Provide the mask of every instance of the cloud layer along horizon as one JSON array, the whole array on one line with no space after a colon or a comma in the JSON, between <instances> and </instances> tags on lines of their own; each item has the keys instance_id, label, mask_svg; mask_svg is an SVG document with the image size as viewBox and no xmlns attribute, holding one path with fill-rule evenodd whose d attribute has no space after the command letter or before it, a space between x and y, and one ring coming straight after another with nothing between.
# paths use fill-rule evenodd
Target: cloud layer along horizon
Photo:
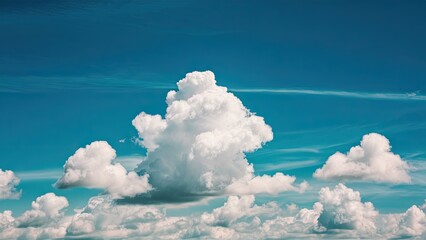
<instances>
[{"instance_id":1,"label":"cloud layer along horizon","mask_svg":"<svg viewBox=\"0 0 426 240\"><path fill-rule=\"evenodd\" d=\"M334 188L322 188L319 192L319 199L311 209L307 208L298 209L297 205L291 204L284 208L275 202L268 202L261 205L256 204L254 195L229 196L223 206L216 208L209 212L182 217L175 217L167 216L163 208L159 206L149 205L119 205L107 195L93 197L83 209L75 210L75 214L66 216L64 211L68 205L66 198L49 193L37 198L32 204L31 209L26 211L20 216L15 218L10 210L0 213L0 239L13 239L18 238L33 239L56 238L122 238L171 239L194 238L209 239L319 238L329 239L334 238L393 238L426 237L426 217L422 208L414 205L405 212L396 214L379 214L371 202L362 202L360 193L341 184L337 184Z\"/></svg>"}]
</instances>

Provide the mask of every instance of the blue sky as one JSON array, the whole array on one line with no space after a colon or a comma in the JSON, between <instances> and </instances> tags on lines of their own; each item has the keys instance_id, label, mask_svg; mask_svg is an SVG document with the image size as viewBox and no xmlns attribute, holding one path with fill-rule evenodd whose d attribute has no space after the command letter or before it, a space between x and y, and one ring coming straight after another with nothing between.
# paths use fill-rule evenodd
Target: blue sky
<instances>
[{"instance_id":1,"label":"blue sky","mask_svg":"<svg viewBox=\"0 0 426 240\"><path fill-rule=\"evenodd\" d=\"M303 194L286 192L273 196L259 194L255 202L277 201L282 205L293 202L302 207L310 207L317 199L320 188L338 184L336 180L322 181L311 177L315 170L323 166L329 156L338 151L345 153L353 146L359 145L364 134L377 132L389 139L393 151L414 167L410 172L412 182L408 184L379 183L368 181L344 181L347 186L361 193L363 201L371 201L380 213L401 213L411 206L424 204L426 188L426 34L424 30L426 2L422 1L146 1L77 2L72 1L3 1L0 6L0 133L0 169L13 171L21 180L22 197L18 200L1 200L0 211L9 209L19 216L39 196L51 191L69 200L68 212L85 206L90 197L101 194L103 190L81 188L57 189L51 186L62 175L64 162L79 148L98 140L105 140L117 151L118 161L131 158L142 159L147 151L130 140L139 136L131 121L141 112L164 115L167 107L165 99L168 90L177 90L176 83L190 71L214 71L218 85L227 87L252 112L263 117L274 133L274 138L261 149L247 154L248 161L254 165L255 173L272 175L277 171L294 176L300 181L305 180L312 186ZM187 215L209 211L223 204L227 197L221 196L204 205L168 210L171 215Z\"/></svg>"}]
</instances>

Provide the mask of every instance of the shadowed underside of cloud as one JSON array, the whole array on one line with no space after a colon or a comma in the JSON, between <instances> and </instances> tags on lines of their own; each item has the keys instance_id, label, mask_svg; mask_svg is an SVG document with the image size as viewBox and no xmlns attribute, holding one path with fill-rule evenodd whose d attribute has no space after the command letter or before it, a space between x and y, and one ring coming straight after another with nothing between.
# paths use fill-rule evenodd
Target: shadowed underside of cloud
<instances>
[{"instance_id":1,"label":"shadowed underside of cloud","mask_svg":"<svg viewBox=\"0 0 426 240\"><path fill-rule=\"evenodd\" d=\"M409 183L411 179L408 173L409 167L407 163L398 155L391 152L391 148L389 140L385 137L376 133L371 133L364 136L359 146L352 147L346 155L338 152L329 157L327 161L322 168L316 170L313 176L320 179L356 180L396 183Z\"/></svg>"},{"instance_id":2,"label":"shadowed underside of cloud","mask_svg":"<svg viewBox=\"0 0 426 240\"><path fill-rule=\"evenodd\" d=\"M0 212L0 239L14 239L18 238L31 239L73 238L81 239L94 238L122 239L127 238L162 239L183 239L188 238L211 239L271 239L294 238L355 239L353 238L383 239L407 237L425 237L426 231L426 216L422 208L414 205L405 212L396 214L379 214L371 202L362 202L360 193L341 184L331 188L322 188L319 193L319 201L313 204L311 209L307 208L299 209L294 205L283 209L276 202L268 202L261 205L256 204L254 195L234 196L229 196L224 205L209 212L182 217L172 217L167 215L162 207L152 205L148 206L140 205L119 205L108 195L93 197L83 209L75 210L75 214L68 216L64 215L64 211L68 204L66 198L57 196L52 193L45 194L32 203L32 208L15 219L11 211Z\"/></svg>"}]
</instances>

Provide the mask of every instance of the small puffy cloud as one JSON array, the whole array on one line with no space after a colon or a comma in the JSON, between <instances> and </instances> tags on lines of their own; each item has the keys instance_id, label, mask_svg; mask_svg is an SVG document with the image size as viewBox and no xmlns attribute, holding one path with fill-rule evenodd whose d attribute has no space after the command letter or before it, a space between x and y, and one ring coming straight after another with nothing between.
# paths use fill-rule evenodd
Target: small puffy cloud
<instances>
[{"instance_id":1,"label":"small puffy cloud","mask_svg":"<svg viewBox=\"0 0 426 240\"><path fill-rule=\"evenodd\" d=\"M270 194L275 195L281 192L288 191L295 191L304 192L308 186L308 183L305 181L301 183L299 187L294 185L296 178L292 176L285 175L281 173L277 173L272 176L268 175L256 176L249 175L246 177L238 180L234 182L226 188L227 192L233 194L238 194L242 195L247 194L253 194L266 193Z\"/></svg>"},{"instance_id":2,"label":"small puffy cloud","mask_svg":"<svg viewBox=\"0 0 426 240\"><path fill-rule=\"evenodd\" d=\"M414 205L408 209L403 215L401 220L399 224L398 223L401 233L401 235L412 236L420 235L426 232L426 216L424 212L416 206Z\"/></svg>"},{"instance_id":3,"label":"small puffy cloud","mask_svg":"<svg viewBox=\"0 0 426 240\"><path fill-rule=\"evenodd\" d=\"M67 226L69 225L69 217L64 216L64 211L67 206L68 208L68 202L65 197L57 196L53 193L48 193L39 197L34 202L33 200L31 209L24 212L21 216L14 218L11 211L5 211L0 214L0 239L48 239L63 238L65 235Z\"/></svg>"},{"instance_id":4,"label":"small puffy cloud","mask_svg":"<svg viewBox=\"0 0 426 240\"><path fill-rule=\"evenodd\" d=\"M363 203L359 192L349 188L342 184L338 184L334 189L327 188L322 188L319 193L319 202L323 207L324 210L319 219L319 223L327 229L355 229L364 233L370 233L375 232L376 228L375 224L375 220L379 213L374 208L373 204L370 202Z\"/></svg>"},{"instance_id":5,"label":"small puffy cloud","mask_svg":"<svg viewBox=\"0 0 426 240\"><path fill-rule=\"evenodd\" d=\"M408 173L409 167L407 163L398 155L391 152L391 148L389 140L385 137L376 133L369 133L371 134L364 135L360 145L351 148L349 152L345 154L338 152L329 157L327 161L323 167L315 171L314 177L321 179L356 180L360 180L380 182L399 183L409 183L411 179Z\"/></svg>"},{"instance_id":6,"label":"small puffy cloud","mask_svg":"<svg viewBox=\"0 0 426 240\"><path fill-rule=\"evenodd\" d=\"M386 237L394 237L405 238L418 236L422 236L426 237L426 217L425 212L418 207L414 205L404 213L400 214L390 214L384 215L379 217L378 223L379 227L378 232L381 236Z\"/></svg>"},{"instance_id":7,"label":"small puffy cloud","mask_svg":"<svg viewBox=\"0 0 426 240\"><path fill-rule=\"evenodd\" d=\"M106 141L95 141L83 148L78 149L75 154L68 158L64 166L64 174L55 184L56 187L61 188L66 188L79 186L91 188L97 188L104 189L111 194L114 198L131 197L148 191L152 189L151 185L148 182L148 175L139 176L136 172L132 171L128 172L120 163L111 163L116 157L116 152Z\"/></svg>"},{"instance_id":8,"label":"small puffy cloud","mask_svg":"<svg viewBox=\"0 0 426 240\"><path fill-rule=\"evenodd\" d=\"M279 210L279 206L272 202L261 206L255 205L255 197L252 195L247 195L243 196L230 196L223 206L215 209L210 213L204 213L201 217L203 222L211 225L228 226L233 223L237 220L243 217L252 216L258 216L266 214L277 213Z\"/></svg>"},{"instance_id":9,"label":"small puffy cloud","mask_svg":"<svg viewBox=\"0 0 426 240\"><path fill-rule=\"evenodd\" d=\"M2 231L12 226L15 220L15 219L12 215L12 211L8 210L7 210L2 213L0 213L0 231Z\"/></svg>"},{"instance_id":10,"label":"small puffy cloud","mask_svg":"<svg viewBox=\"0 0 426 240\"><path fill-rule=\"evenodd\" d=\"M2 171L4 170L0 169L0 200L3 199L19 199L21 195L21 190L17 190L16 187L19 184L20 180L18 177L16 177L13 171L8 170Z\"/></svg>"},{"instance_id":11,"label":"small puffy cloud","mask_svg":"<svg viewBox=\"0 0 426 240\"><path fill-rule=\"evenodd\" d=\"M236 96L223 87L217 85L214 74L209 71L188 73L185 78L177 83L178 91L171 91L166 95L167 109L164 118L160 115L151 115L143 112L136 116L132 123L137 130L141 140L136 141L147 149L146 160L141 163L138 168L140 174L149 173L151 185L156 189L150 193L152 198L159 196L164 199L179 198L187 198L194 196L228 193L250 194L255 193L269 193L276 194L283 191L301 191L299 187L292 186L296 178L279 173L274 176L267 176L255 177L253 168L246 159L245 153L255 151L274 138L271 127L265 123L264 119L250 112ZM251 186L255 191L250 191Z\"/></svg>"},{"instance_id":12,"label":"small puffy cloud","mask_svg":"<svg viewBox=\"0 0 426 240\"><path fill-rule=\"evenodd\" d=\"M17 219L18 227L41 226L55 219L58 219L63 216L63 212L64 208L68 207L68 202L66 198L61 196L57 196L53 193L48 193L41 196L36 199L36 200L32 202L32 209L27 211L22 214L22 216Z\"/></svg>"}]
</instances>

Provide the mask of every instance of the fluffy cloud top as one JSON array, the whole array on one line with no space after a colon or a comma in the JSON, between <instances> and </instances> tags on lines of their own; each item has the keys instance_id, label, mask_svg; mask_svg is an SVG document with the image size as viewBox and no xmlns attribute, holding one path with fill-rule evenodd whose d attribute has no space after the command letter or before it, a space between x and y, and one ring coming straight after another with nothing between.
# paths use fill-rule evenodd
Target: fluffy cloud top
<instances>
[{"instance_id":1,"label":"fluffy cloud top","mask_svg":"<svg viewBox=\"0 0 426 240\"><path fill-rule=\"evenodd\" d=\"M370 202L365 203L361 202L360 193L349 188L342 184L338 184L334 189L327 188L322 188L319 193L319 201L314 204L312 209L301 209L295 216L278 216L277 218L268 220L264 223L263 228L267 237L272 238L279 238L292 236L292 234L301 233L309 234L322 233L327 233L331 230L344 230L349 231L344 238L358 236L374 236L376 233L376 226L375 221L378 213Z\"/></svg>"},{"instance_id":2,"label":"fluffy cloud top","mask_svg":"<svg viewBox=\"0 0 426 240\"><path fill-rule=\"evenodd\" d=\"M223 206L215 209L210 213L204 213L201 217L202 221L206 223L211 225L228 226L243 217L252 216L260 216L260 215L276 213L280 210L277 204L272 202L261 206L255 205L255 197L252 195L246 195L241 197L235 196L230 196Z\"/></svg>"},{"instance_id":3,"label":"fluffy cloud top","mask_svg":"<svg viewBox=\"0 0 426 240\"><path fill-rule=\"evenodd\" d=\"M138 132L141 139L140 144L147 149L147 157L138 168L140 174L148 173L150 177L150 182L156 190L150 194L161 196L173 194L177 198L185 196L222 193L223 192L244 194L261 193L276 193L284 191L294 190L299 191L298 187L293 186L295 178L279 174L272 176L255 177L253 168L246 160L245 153L254 151L273 138L272 128L265 123L263 118L250 112L235 95L229 93L225 87L218 86L212 71L188 73L186 77L177 83L178 91L169 91L166 101L168 106L164 119L159 115L150 115L143 112L136 117L132 122ZM232 187L227 187L235 183Z\"/></svg>"},{"instance_id":4,"label":"fluffy cloud top","mask_svg":"<svg viewBox=\"0 0 426 240\"><path fill-rule=\"evenodd\" d=\"M327 187L320 190L319 195L319 201L323 206L324 210L319 219L320 224L328 229L356 229L362 232L373 232L376 230L375 219L379 213L374 208L373 204L370 202L363 203L361 200L360 193L349 188L342 184L338 184L335 188L331 190Z\"/></svg>"},{"instance_id":5,"label":"fluffy cloud top","mask_svg":"<svg viewBox=\"0 0 426 240\"><path fill-rule=\"evenodd\" d=\"M54 219L57 219L63 216L63 209L69 206L67 199L65 197L57 196L53 193L48 193L41 196L36 199L36 200L32 202L32 209L24 212L22 216L17 219L18 225L20 227L37 226L41 226L49 222Z\"/></svg>"},{"instance_id":6,"label":"fluffy cloud top","mask_svg":"<svg viewBox=\"0 0 426 240\"><path fill-rule=\"evenodd\" d=\"M16 177L13 171L8 170L2 171L4 170L0 169L0 199L16 199L20 198L21 194L21 190L17 190L16 187L19 184L20 180L18 177Z\"/></svg>"},{"instance_id":7,"label":"fluffy cloud top","mask_svg":"<svg viewBox=\"0 0 426 240\"><path fill-rule=\"evenodd\" d=\"M426 237L426 217L425 212L418 207L414 205L402 214L389 214L380 216L379 221L380 226L383 226L378 230L379 234L385 237L394 236L399 236L404 238L423 235L421 236Z\"/></svg>"},{"instance_id":8,"label":"fluffy cloud top","mask_svg":"<svg viewBox=\"0 0 426 240\"><path fill-rule=\"evenodd\" d=\"M410 236L414 236L419 235L426 231L426 216L424 212L416 206L415 205L411 207L403 214L401 219L398 225L400 229L400 235Z\"/></svg>"},{"instance_id":9,"label":"fluffy cloud top","mask_svg":"<svg viewBox=\"0 0 426 240\"><path fill-rule=\"evenodd\" d=\"M391 152L391 148L389 140L385 137L376 133L369 133L371 134L364 135L360 145L351 148L347 154L343 154L338 152L329 157L327 161L323 167L315 171L314 177L321 179L361 180L370 181L396 183L407 183L411 181L408 171L409 167L407 163L400 158L400 156Z\"/></svg>"},{"instance_id":10,"label":"fluffy cloud top","mask_svg":"<svg viewBox=\"0 0 426 240\"><path fill-rule=\"evenodd\" d=\"M253 194L266 193L274 195L275 194L286 191L293 191L304 192L308 186L308 182L304 181L297 187L293 185L296 179L295 177L282 174L283 173L277 173L272 176L266 175L252 177L251 174L245 177L234 182L226 188L226 191L233 194L238 194L242 195L247 194Z\"/></svg>"},{"instance_id":11,"label":"fluffy cloud top","mask_svg":"<svg viewBox=\"0 0 426 240\"><path fill-rule=\"evenodd\" d=\"M51 239L65 237L66 229L69 223L69 217L64 217L64 209L69 206L66 197L57 196L53 193L48 193L39 197L34 201L32 203L32 209L25 211L19 218L14 218L11 211L6 211L0 214L0 239Z\"/></svg>"},{"instance_id":12,"label":"fluffy cloud top","mask_svg":"<svg viewBox=\"0 0 426 240\"><path fill-rule=\"evenodd\" d=\"M138 194L147 192L152 189L151 185L148 182L148 175L139 176L136 172L132 171L128 172L121 164L117 163L113 164L112 162L116 156L115 150L105 141L95 141L83 148L78 149L75 154L68 158L64 166L64 174L55 184L56 187L61 188L65 188L79 186L104 189L108 192L115 198L120 198L129 196L132 197Z\"/></svg>"}]
</instances>

